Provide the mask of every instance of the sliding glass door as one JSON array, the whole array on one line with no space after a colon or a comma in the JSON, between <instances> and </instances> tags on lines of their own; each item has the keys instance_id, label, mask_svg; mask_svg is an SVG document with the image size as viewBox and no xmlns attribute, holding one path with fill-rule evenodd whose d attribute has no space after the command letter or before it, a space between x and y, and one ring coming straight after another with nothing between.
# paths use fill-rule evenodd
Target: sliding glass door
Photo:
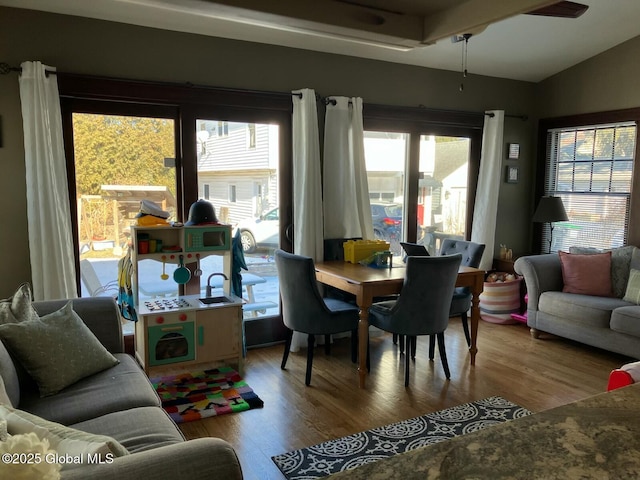
<instances>
[{"instance_id":1,"label":"sliding glass door","mask_svg":"<svg viewBox=\"0 0 640 480\"><path fill-rule=\"evenodd\" d=\"M258 123L196 118L197 191L200 198L210 201L216 210L219 221L232 225L240 237L240 244L247 270L241 271L243 284L244 312L245 322L279 314L279 293L277 272L274 261L274 252L280 245L279 175L280 145L280 125L273 123ZM208 274L220 271L220 265L215 264L217 257L207 257L202 262L202 288L206 286Z\"/></svg>"}]
</instances>

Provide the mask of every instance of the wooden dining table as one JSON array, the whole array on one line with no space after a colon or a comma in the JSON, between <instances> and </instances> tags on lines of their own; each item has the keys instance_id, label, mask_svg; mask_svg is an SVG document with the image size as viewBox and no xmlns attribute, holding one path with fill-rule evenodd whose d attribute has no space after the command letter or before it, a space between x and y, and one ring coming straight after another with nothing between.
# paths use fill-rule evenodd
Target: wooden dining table
<instances>
[{"instance_id":1,"label":"wooden dining table","mask_svg":"<svg viewBox=\"0 0 640 480\"><path fill-rule=\"evenodd\" d=\"M406 268L403 264L389 268L374 268L343 261L325 261L315 263L317 281L355 295L357 304L359 308L358 349L359 364L358 368L360 389L365 387L367 371L366 364L366 355L368 339L369 317L368 311L375 297L400 293L404 281ZM484 276L484 271L476 268L461 266L457 274L456 286L469 287L472 293L471 322L471 331L470 362L474 366L477 350L477 334L480 315L479 310L479 297L483 290Z\"/></svg>"}]
</instances>

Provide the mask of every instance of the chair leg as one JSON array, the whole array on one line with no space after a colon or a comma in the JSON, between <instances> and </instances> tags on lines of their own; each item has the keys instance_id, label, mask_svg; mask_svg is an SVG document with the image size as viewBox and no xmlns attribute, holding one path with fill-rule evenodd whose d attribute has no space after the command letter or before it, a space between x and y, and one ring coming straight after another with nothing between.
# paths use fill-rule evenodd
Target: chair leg
<instances>
[{"instance_id":1,"label":"chair leg","mask_svg":"<svg viewBox=\"0 0 640 480\"><path fill-rule=\"evenodd\" d=\"M471 345L471 339L469 329L467 312L463 312L461 315L461 320L464 332L464 333L468 347L472 346Z\"/></svg>"},{"instance_id":2,"label":"chair leg","mask_svg":"<svg viewBox=\"0 0 640 480\"><path fill-rule=\"evenodd\" d=\"M308 386L310 385L312 367L313 359L313 352L315 344L315 336L312 334L308 334L307 357L307 364L305 381L305 385Z\"/></svg>"},{"instance_id":3,"label":"chair leg","mask_svg":"<svg viewBox=\"0 0 640 480\"><path fill-rule=\"evenodd\" d=\"M398 335L398 338L400 350L400 354L403 354L405 351L405 335Z\"/></svg>"},{"instance_id":4,"label":"chair leg","mask_svg":"<svg viewBox=\"0 0 640 480\"><path fill-rule=\"evenodd\" d=\"M285 369L289 354L292 340L293 332L293 330L287 329L285 344L282 362L281 365L281 369Z\"/></svg>"},{"instance_id":5,"label":"chair leg","mask_svg":"<svg viewBox=\"0 0 640 480\"><path fill-rule=\"evenodd\" d=\"M444 332L437 334L438 348L443 366L445 373L446 378L450 380L450 372L447 360L446 353L444 337Z\"/></svg>"},{"instance_id":6,"label":"chair leg","mask_svg":"<svg viewBox=\"0 0 640 480\"><path fill-rule=\"evenodd\" d=\"M324 336L325 338L325 344L324 348L325 350L325 354L328 355L330 354L331 346L331 335L328 335L328 334Z\"/></svg>"},{"instance_id":7,"label":"chair leg","mask_svg":"<svg viewBox=\"0 0 640 480\"><path fill-rule=\"evenodd\" d=\"M436 337L432 334L433 335L429 335L429 360L433 361L434 360L435 348Z\"/></svg>"},{"instance_id":8,"label":"chair leg","mask_svg":"<svg viewBox=\"0 0 640 480\"><path fill-rule=\"evenodd\" d=\"M411 357L411 347L412 343L411 336L406 335L405 338L406 349L405 356L405 387L407 387L409 383L410 355Z\"/></svg>"},{"instance_id":9,"label":"chair leg","mask_svg":"<svg viewBox=\"0 0 640 480\"><path fill-rule=\"evenodd\" d=\"M392 334L393 342L394 345L397 344L398 338L398 334L396 333L394 333Z\"/></svg>"},{"instance_id":10,"label":"chair leg","mask_svg":"<svg viewBox=\"0 0 640 480\"><path fill-rule=\"evenodd\" d=\"M370 372L370 350L369 341L369 337L368 335L367 342L366 363L367 372Z\"/></svg>"},{"instance_id":11,"label":"chair leg","mask_svg":"<svg viewBox=\"0 0 640 480\"><path fill-rule=\"evenodd\" d=\"M358 359L357 355L358 353L358 330L357 328L351 331L351 355L352 363L357 363Z\"/></svg>"},{"instance_id":12,"label":"chair leg","mask_svg":"<svg viewBox=\"0 0 640 480\"><path fill-rule=\"evenodd\" d=\"M415 358L417 346L417 336L412 336L411 339L411 357L415 362Z\"/></svg>"}]
</instances>

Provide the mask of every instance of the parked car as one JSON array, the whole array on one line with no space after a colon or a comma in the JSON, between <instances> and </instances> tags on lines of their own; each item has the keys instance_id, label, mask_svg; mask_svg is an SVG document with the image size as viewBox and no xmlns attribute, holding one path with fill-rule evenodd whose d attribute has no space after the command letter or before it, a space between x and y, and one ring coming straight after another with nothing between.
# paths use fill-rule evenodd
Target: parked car
<instances>
[{"instance_id":1,"label":"parked car","mask_svg":"<svg viewBox=\"0 0 640 480\"><path fill-rule=\"evenodd\" d=\"M376 238L386 240L399 240L402 233L402 205L395 203L371 203L372 216L374 233Z\"/></svg>"},{"instance_id":2,"label":"parked car","mask_svg":"<svg viewBox=\"0 0 640 480\"><path fill-rule=\"evenodd\" d=\"M277 207L256 218L241 220L237 226L241 233L241 240L244 253L252 253L256 251L258 247L279 247L279 209Z\"/></svg>"},{"instance_id":3,"label":"parked car","mask_svg":"<svg viewBox=\"0 0 640 480\"><path fill-rule=\"evenodd\" d=\"M244 253L254 253L258 248L279 247L279 209L277 207L256 218L246 219L240 221L237 226L241 233L241 240ZM389 241L400 239L402 224L402 205L395 203L371 203L373 225L375 237Z\"/></svg>"}]
</instances>

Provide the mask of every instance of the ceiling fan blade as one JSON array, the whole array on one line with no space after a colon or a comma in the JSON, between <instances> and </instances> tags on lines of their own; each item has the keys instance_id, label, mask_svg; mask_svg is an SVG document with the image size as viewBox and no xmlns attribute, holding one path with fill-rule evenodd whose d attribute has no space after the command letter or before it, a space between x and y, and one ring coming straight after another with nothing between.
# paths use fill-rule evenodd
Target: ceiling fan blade
<instances>
[{"instance_id":1,"label":"ceiling fan blade","mask_svg":"<svg viewBox=\"0 0 640 480\"><path fill-rule=\"evenodd\" d=\"M578 3L569 1L560 1L560 2L541 8L526 13L532 15L568 18L577 18L583 14L590 6Z\"/></svg>"}]
</instances>

